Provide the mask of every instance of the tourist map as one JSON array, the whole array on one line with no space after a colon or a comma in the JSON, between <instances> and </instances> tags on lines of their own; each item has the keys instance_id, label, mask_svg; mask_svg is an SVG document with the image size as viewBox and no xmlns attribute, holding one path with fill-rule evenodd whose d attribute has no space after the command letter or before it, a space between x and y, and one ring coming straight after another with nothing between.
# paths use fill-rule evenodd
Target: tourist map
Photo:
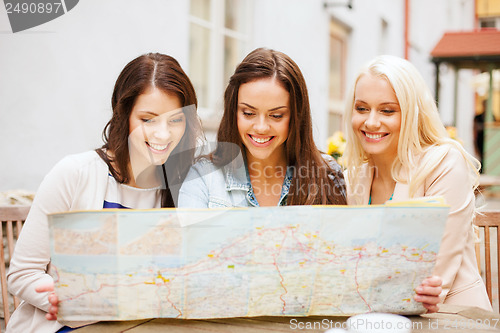
<instances>
[{"instance_id":1,"label":"tourist map","mask_svg":"<svg viewBox=\"0 0 500 333\"><path fill-rule=\"evenodd\" d=\"M426 309L413 300L414 290L424 278L432 274L449 208L439 203L416 202L407 204L364 206L298 206L263 208L209 209L186 210L180 209L79 211L49 215L51 247L51 273L55 282L55 289L60 301L58 319L63 320L127 320L147 318L209 318L267 316L349 315L368 312L389 312L409 315L422 313Z\"/></svg>"}]
</instances>

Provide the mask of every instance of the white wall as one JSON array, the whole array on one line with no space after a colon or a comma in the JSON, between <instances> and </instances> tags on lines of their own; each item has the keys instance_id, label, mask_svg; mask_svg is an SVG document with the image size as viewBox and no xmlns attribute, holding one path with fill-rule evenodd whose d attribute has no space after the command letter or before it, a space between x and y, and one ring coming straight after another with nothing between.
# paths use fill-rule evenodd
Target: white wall
<instances>
[{"instance_id":1,"label":"white wall","mask_svg":"<svg viewBox=\"0 0 500 333\"><path fill-rule=\"evenodd\" d=\"M329 44L329 15L324 9L322 0L272 0L256 0L255 5L253 32L253 49L257 47L265 47L274 49L285 53L295 61L303 73L308 89L311 108L313 116L313 132L316 143L320 148L325 149L327 137L332 134L327 133L328 117L328 88Z\"/></svg>"},{"instance_id":2,"label":"white wall","mask_svg":"<svg viewBox=\"0 0 500 333\"><path fill-rule=\"evenodd\" d=\"M352 29L352 31L350 35L346 74L347 86L350 88L355 75L364 64L371 59L380 54L381 48L385 49L383 53L403 57L404 55L404 1L400 0L353 0L353 10L342 7L331 7L330 12L334 18ZM382 33L382 19L386 21L388 25L388 33L385 41L381 41Z\"/></svg>"},{"instance_id":3,"label":"white wall","mask_svg":"<svg viewBox=\"0 0 500 333\"><path fill-rule=\"evenodd\" d=\"M175 56L188 73L189 37L189 0L84 0L65 15L41 26L15 34L11 32L4 6L0 6L0 191L10 189L36 190L43 177L55 163L67 154L82 152L100 146L102 129L111 115L110 100L114 82L120 71L126 63L140 54L157 51ZM328 102L329 24L331 17L351 29L347 57L346 79L349 86L359 68L367 61L382 52L404 57L404 0L353 0L353 10L342 7L323 8L323 0L252 0L253 6L249 51L257 47L268 47L287 53L300 66L308 85L313 116L315 141L321 149L325 149L328 132ZM474 0L410 0L410 59L422 73L429 86L434 90L434 70L429 54L445 30L460 30L473 28ZM470 146L471 129L472 96L469 92L469 73L461 73L458 130L460 137ZM442 73L440 107L445 123L449 122L453 91L453 70ZM387 34L382 41L382 19L387 23ZM340 3L345 0L327 0Z\"/></svg>"},{"instance_id":4,"label":"white wall","mask_svg":"<svg viewBox=\"0 0 500 333\"><path fill-rule=\"evenodd\" d=\"M96 148L102 145L101 135L103 127L111 116L110 100L114 83L119 73L126 63L141 54L149 52L161 52L174 56L186 70L188 55L188 2L183 0L142 0L127 1L125 6L123 0L86 0L79 2L75 8L57 19L24 32L12 34L4 5L0 7L0 190L19 189L36 190L43 177L57 161L67 154L76 153Z\"/></svg>"}]
</instances>

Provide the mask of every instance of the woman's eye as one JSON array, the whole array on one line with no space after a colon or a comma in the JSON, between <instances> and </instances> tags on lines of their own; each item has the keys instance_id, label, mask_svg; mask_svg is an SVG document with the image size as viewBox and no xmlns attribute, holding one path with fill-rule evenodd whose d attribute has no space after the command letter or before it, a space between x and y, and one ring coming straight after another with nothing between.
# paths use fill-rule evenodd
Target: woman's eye
<instances>
[{"instance_id":1,"label":"woman's eye","mask_svg":"<svg viewBox=\"0 0 500 333\"><path fill-rule=\"evenodd\" d=\"M141 121L145 123L152 123L154 120L154 118L141 118Z\"/></svg>"},{"instance_id":2,"label":"woman's eye","mask_svg":"<svg viewBox=\"0 0 500 333\"><path fill-rule=\"evenodd\" d=\"M247 117L249 117L254 115L254 113L247 111L242 111L243 115Z\"/></svg>"},{"instance_id":3,"label":"woman's eye","mask_svg":"<svg viewBox=\"0 0 500 333\"><path fill-rule=\"evenodd\" d=\"M354 109L356 109L356 111L360 112L364 112L368 111L368 109L364 107L358 106Z\"/></svg>"},{"instance_id":4,"label":"woman's eye","mask_svg":"<svg viewBox=\"0 0 500 333\"><path fill-rule=\"evenodd\" d=\"M388 114L392 114L396 111L395 110L385 109L380 111L383 113L386 114L390 115Z\"/></svg>"},{"instance_id":5,"label":"woman's eye","mask_svg":"<svg viewBox=\"0 0 500 333\"><path fill-rule=\"evenodd\" d=\"M281 114L273 114L269 116L275 119L279 119L283 118L283 115Z\"/></svg>"}]
</instances>

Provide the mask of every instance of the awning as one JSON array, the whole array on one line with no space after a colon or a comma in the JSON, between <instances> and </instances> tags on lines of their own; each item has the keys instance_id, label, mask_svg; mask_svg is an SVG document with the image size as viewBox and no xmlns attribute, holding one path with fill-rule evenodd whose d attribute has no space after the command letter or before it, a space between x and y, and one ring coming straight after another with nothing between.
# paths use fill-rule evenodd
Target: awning
<instances>
[{"instance_id":1,"label":"awning","mask_svg":"<svg viewBox=\"0 0 500 333\"><path fill-rule=\"evenodd\" d=\"M487 103L485 113L485 124L483 158L483 171L491 175L500 176L500 150L498 149L500 142L500 127L499 122L495 120L493 113L493 104L494 70L500 68L500 31L493 29L483 29L471 31L451 32L445 33L431 52L432 60L436 67L436 85L435 89L436 97L436 101L439 101L439 88L440 90L439 68L441 63L449 64L455 68L454 96L454 103L453 107L454 117L453 123L456 123L457 115L458 93L458 71L461 69L476 69L488 73L480 77L488 81L487 87L488 93Z\"/></svg>"},{"instance_id":2,"label":"awning","mask_svg":"<svg viewBox=\"0 0 500 333\"><path fill-rule=\"evenodd\" d=\"M431 52L432 60L435 63L448 63L460 68L472 68L479 69L483 71L488 71L491 65L500 69L500 31L493 29L484 29L480 30L455 32L446 32Z\"/></svg>"}]
</instances>

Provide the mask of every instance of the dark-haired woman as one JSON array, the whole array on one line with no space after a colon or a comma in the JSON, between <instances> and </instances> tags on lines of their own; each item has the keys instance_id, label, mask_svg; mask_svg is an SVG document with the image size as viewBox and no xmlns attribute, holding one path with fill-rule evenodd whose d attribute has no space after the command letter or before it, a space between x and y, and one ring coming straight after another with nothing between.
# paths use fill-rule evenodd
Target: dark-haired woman
<instances>
[{"instance_id":1,"label":"dark-haired woman","mask_svg":"<svg viewBox=\"0 0 500 333\"><path fill-rule=\"evenodd\" d=\"M218 132L216 150L206 158L201 159L191 169L181 188L179 198L179 207L234 207L327 204L346 204L344 177L339 166L334 160L329 159L318 150L313 141L311 117L306 84L299 68L286 54L272 50L259 48L250 53L236 69L225 92L224 101L224 112ZM439 277L431 277L424 280L420 286L416 288L416 300L431 312L437 311L442 282Z\"/></svg>"},{"instance_id":2,"label":"dark-haired woman","mask_svg":"<svg viewBox=\"0 0 500 333\"><path fill-rule=\"evenodd\" d=\"M57 312L57 297L49 292L54 279L47 273L50 260L49 237L47 215L56 212L110 208L131 208L142 209L166 207L173 207L178 195L170 184L180 184L193 162L193 154L196 141L203 135L196 111L197 100L194 89L189 79L175 59L166 55L155 53L140 56L126 65L116 81L112 98L113 116L104 129L104 147L88 152L69 156L60 161L45 177L38 190L29 214L16 246L8 274L8 290L23 301L13 314L7 326L8 332L56 332L64 326L55 320L50 321L45 318L54 319ZM41 284L49 287L36 290ZM49 304L49 296L53 305Z\"/></svg>"},{"instance_id":3,"label":"dark-haired woman","mask_svg":"<svg viewBox=\"0 0 500 333\"><path fill-rule=\"evenodd\" d=\"M319 151L313 140L311 115L306 85L300 69L293 60L283 53L268 49L259 48L250 53L239 65L231 78L224 95L224 111L217 137L217 146L214 152L194 165L180 191L179 200L179 207L203 208L292 205L332 204L346 204L345 184L340 167L335 161Z\"/></svg>"}]
</instances>

